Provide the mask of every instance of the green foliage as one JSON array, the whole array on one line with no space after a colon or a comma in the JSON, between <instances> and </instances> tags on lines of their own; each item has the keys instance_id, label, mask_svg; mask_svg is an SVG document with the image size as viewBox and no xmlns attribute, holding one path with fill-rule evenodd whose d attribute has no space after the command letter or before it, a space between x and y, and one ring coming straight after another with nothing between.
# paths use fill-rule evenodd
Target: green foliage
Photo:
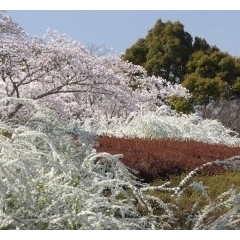
<instances>
[{"instance_id":1,"label":"green foliage","mask_svg":"<svg viewBox=\"0 0 240 240\"><path fill-rule=\"evenodd\" d=\"M227 83L222 80L218 77L212 79L210 78L204 78L194 73L186 76L184 81L183 81L182 85L187 88L192 95L192 99L194 104L197 104L206 105L212 100L222 99L226 99L228 97L227 88Z\"/></svg>"},{"instance_id":2,"label":"green foliage","mask_svg":"<svg viewBox=\"0 0 240 240\"><path fill-rule=\"evenodd\" d=\"M148 75L152 75L159 76L173 83L177 82L184 83L185 87L193 94L194 104L207 104L212 100L219 99L240 98L239 82L240 74L240 59L232 56L225 52L220 51L216 46L210 46L204 38L196 37L193 39L191 35L184 30L184 26L179 21L175 22L168 21L164 23L160 18L153 27L148 32L147 36L138 40L134 45L127 49L121 59L143 66L147 71ZM183 107L185 112L186 106ZM197 82L193 78L198 79ZM189 111L188 106L186 111Z\"/></svg>"},{"instance_id":3,"label":"green foliage","mask_svg":"<svg viewBox=\"0 0 240 240\"><path fill-rule=\"evenodd\" d=\"M217 61L219 61L218 55L217 57L215 53L215 55L213 59L210 58L208 54L202 51L198 51L198 52L193 53L190 60L189 61L186 66L186 70L188 74L193 73L197 74L198 75L203 78L214 78L216 75L218 70Z\"/></svg>"},{"instance_id":4,"label":"green foliage","mask_svg":"<svg viewBox=\"0 0 240 240\"><path fill-rule=\"evenodd\" d=\"M192 51L192 38L190 34L184 30L184 26L179 22L173 23L169 21L165 23L159 19L156 23L154 27L149 31L145 39L140 39L131 47L127 49L125 54L122 56L123 60L127 60L145 67L149 75L160 76L172 82L181 81L184 75L184 67L187 61L188 61L189 55Z\"/></svg>"},{"instance_id":5,"label":"green foliage","mask_svg":"<svg viewBox=\"0 0 240 240\"><path fill-rule=\"evenodd\" d=\"M233 96L236 98L240 98L240 77L238 77L234 82L232 88Z\"/></svg>"},{"instance_id":6,"label":"green foliage","mask_svg":"<svg viewBox=\"0 0 240 240\"><path fill-rule=\"evenodd\" d=\"M208 104L211 100L215 100L233 98L239 98L237 80L240 75L239 59L232 57L228 53L224 53L215 47L209 48L203 44L205 43L201 41L195 49L200 49L192 54L186 66L186 74L184 78L183 85L192 93L195 104Z\"/></svg>"},{"instance_id":7,"label":"green foliage","mask_svg":"<svg viewBox=\"0 0 240 240\"><path fill-rule=\"evenodd\" d=\"M220 57L219 62L218 61L220 71L217 74L221 79L230 85L232 85L233 81L239 76L240 76L240 67L237 62L237 59L234 58L228 54L225 53Z\"/></svg>"},{"instance_id":8,"label":"green foliage","mask_svg":"<svg viewBox=\"0 0 240 240\"><path fill-rule=\"evenodd\" d=\"M140 65L143 66L146 61L147 52L148 52L146 41L146 39L140 38L131 48L127 49L124 55L123 56L123 60L132 62L132 63L136 65Z\"/></svg>"},{"instance_id":9,"label":"green foliage","mask_svg":"<svg viewBox=\"0 0 240 240\"><path fill-rule=\"evenodd\" d=\"M205 50L195 51L191 56L191 57L186 65L186 73L189 74L194 73L198 75L203 78L212 78L210 79L217 77L221 78L225 83L232 84L233 79L236 79L240 72L240 69L235 58L226 53L221 52L219 49L213 48L209 48L211 49Z\"/></svg>"},{"instance_id":10,"label":"green foliage","mask_svg":"<svg viewBox=\"0 0 240 240\"><path fill-rule=\"evenodd\" d=\"M11 133L5 129L0 129L0 135L3 135L4 137L11 138L12 137L12 133Z\"/></svg>"},{"instance_id":11,"label":"green foliage","mask_svg":"<svg viewBox=\"0 0 240 240\"><path fill-rule=\"evenodd\" d=\"M210 46L206 41L206 40L199 37L195 37L194 39L193 48L193 52L202 51L208 51L212 48Z\"/></svg>"},{"instance_id":12,"label":"green foliage","mask_svg":"<svg viewBox=\"0 0 240 240\"><path fill-rule=\"evenodd\" d=\"M190 101L191 100L184 99L186 98L176 96L172 96L167 99L167 104L170 105L172 109L177 111L179 113L190 114L188 113L194 112L193 106Z\"/></svg>"}]
</instances>

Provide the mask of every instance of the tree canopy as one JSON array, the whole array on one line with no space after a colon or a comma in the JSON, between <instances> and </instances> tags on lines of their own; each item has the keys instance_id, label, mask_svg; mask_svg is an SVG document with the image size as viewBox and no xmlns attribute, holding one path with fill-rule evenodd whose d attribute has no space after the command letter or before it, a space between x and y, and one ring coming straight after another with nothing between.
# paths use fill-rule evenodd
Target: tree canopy
<instances>
[{"instance_id":1,"label":"tree canopy","mask_svg":"<svg viewBox=\"0 0 240 240\"><path fill-rule=\"evenodd\" d=\"M127 60L140 65L144 66L147 71L149 75L153 75L160 76L169 81L173 82L177 82L182 80L185 71L184 67L187 62L190 55L192 51L192 38L190 34L184 30L184 26L179 22L173 23L169 21L165 23L160 20L158 20L154 27L149 31L145 39L141 38L130 48L128 48L123 56L123 60Z\"/></svg>"},{"instance_id":2,"label":"tree canopy","mask_svg":"<svg viewBox=\"0 0 240 240\"><path fill-rule=\"evenodd\" d=\"M184 26L179 21L175 22L168 21L164 23L160 18L153 27L148 32L145 38L138 39L135 44L126 50L122 57L122 59L144 67L149 75L159 76L173 83L182 83L189 91L193 96L193 104L206 104L213 99L234 99L239 98L240 59L232 56L226 52L222 52L218 47L209 45L205 39L197 36L193 38L184 28Z\"/></svg>"},{"instance_id":3,"label":"tree canopy","mask_svg":"<svg viewBox=\"0 0 240 240\"><path fill-rule=\"evenodd\" d=\"M0 36L0 98L8 97L27 98L36 100L38 102L57 111L62 117L70 119L71 118L81 122L86 120L86 118L94 118L104 121L102 119L125 118L134 110L141 108L153 109L157 106L161 105L167 97L176 95L186 98L190 95L186 91L180 84L176 85L169 83L164 79L160 77L148 76L145 69L143 67L122 61L120 57L115 55L97 55L92 51L87 50L78 42L73 40L67 36L54 31L47 31L45 35L41 37L31 37L25 34L23 30L9 18L0 13L0 30L2 33ZM12 110L8 112L8 118L16 117L20 119L20 115L16 115L21 107L21 104L17 104Z\"/></svg>"}]
</instances>

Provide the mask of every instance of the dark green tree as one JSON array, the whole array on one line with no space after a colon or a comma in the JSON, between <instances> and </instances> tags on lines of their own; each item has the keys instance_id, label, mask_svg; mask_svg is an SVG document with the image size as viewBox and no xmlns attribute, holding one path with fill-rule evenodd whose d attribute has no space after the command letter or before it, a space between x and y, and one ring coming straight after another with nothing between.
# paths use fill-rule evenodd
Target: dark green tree
<instances>
[{"instance_id":1,"label":"dark green tree","mask_svg":"<svg viewBox=\"0 0 240 240\"><path fill-rule=\"evenodd\" d=\"M219 50L213 49L206 51L202 51L202 50L194 52L186 65L186 74L196 73L198 75L203 78L214 78L217 76L230 85L234 82L235 79L239 76L240 72L239 64L237 63L236 59L227 53L224 53Z\"/></svg>"},{"instance_id":2,"label":"dark green tree","mask_svg":"<svg viewBox=\"0 0 240 240\"><path fill-rule=\"evenodd\" d=\"M216 75L218 66L215 63L209 56L209 54L204 52L205 51L198 51L193 53L190 59L186 65L186 74L190 74L194 73L200 77L203 78L214 78Z\"/></svg>"},{"instance_id":3,"label":"dark green tree","mask_svg":"<svg viewBox=\"0 0 240 240\"><path fill-rule=\"evenodd\" d=\"M145 38L140 38L132 47L128 48L122 57L123 60L127 60L133 63L144 67L149 75L159 76L173 83L179 82L183 84L193 96L193 103L202 104L206 104L213 99L233 99L240 98L239 88L240 70L240 59L232 56L225 52L220 51L216 46L210 46L204 38L196 37L193 39L191 35L184 30L184 26L179 22L162 22L159 18L153 28L149 30ZM135 83L134 88L139 88Z\"/></svg>"},{"instance_id":4,"label":"dark green tree","mask_svg":"<svg viewBox=\"0 0 240 240\"><path fill-rule=\"evenodd\" d=\"M195 106L197 104L206 106L210 101L220 99L226 99L228 95L227 90L227 83L222 80L218 77L212 78L204 78L194 73L192 73L187 76L183 82L182 85L187 88L192 95L192 100Z\"/></svg>"},{"instance_id":5,"label":"dark green tree","mask_svg":"<svg viewBox=\"0 0 240 240\"><path fill-rule=\"evenodd\" d=\"M136 65L139 65L144 66L145 62L146 64L148 50L147 46L146 39L140 38L131 48L126 50L125 54L123 56L123 60L131 62Z\"/></svg>"},{"instance_id":6,"label":"dark green tree","mask_svg":"<svg viewBox=\"0 0 240 240\"><path fill-rule=\"evenodd\" d=\"M153 28L149 30L148 34L145 39L139 39L132 47L128 48L123 56L122 55L123 60L127 60L140 65L144 67L149 75L160 76L167 80L171 82L182 82L185 72L185 66L192 52L192 38L190 34L184 30L184 26L178 21L173 23L169 21L165 23L160 20L158 20Z\"/></svg>"},{"instance_id":7,"label":"dark green tree","mask_svg":"<svg viewBox=\"0 0 240 240\"><path fill-rule=\"evenodd\" d=\"M218 86L220 86L220 80L225 83L224 98L229 99L235 98L240 95L238 95L236 89L236 83L233 88L233 85L240 76L240 60L232 56L227 53L222 52L215 47L209 49L201 50L194 52L186 65L186 73L184 77L184 81L183 82L185 86L190 92L196 96L197 93L193 93L196 91L196 88L189 88L189 82L194 74L195 81L197 79L203 81L207 84L208 80L212 82L217 79ZM206 92L206 100L208 97L210 92ZM212 84L208 83L208 87ZM211 89L215 89L213 87ZM185 83L188 82L188 84ZM223 95L220 96L223 97Z\"/></svg>"},{"instance_id":8,"label":"dark green tree","mask_svg":"<svg viewBox=\"0 0 240 240\"><path fill-rule=\"evenodd\" d=\"M240 77L238 77L234 82L232 86L232 88L233 98L240 99Z\"/></svg>"},{"instance_id":9,"label":"dark green tree","mask_svg":"<svg viewBox=\"0 0 240 240\"><path fill-rule=\"evenodd\" d=\"M211 48L211 47L206 41L204 38L196 37L194 39L193 48L193 52L201 51L206 52L210 50Z\"/></svg>"}]
</instances>

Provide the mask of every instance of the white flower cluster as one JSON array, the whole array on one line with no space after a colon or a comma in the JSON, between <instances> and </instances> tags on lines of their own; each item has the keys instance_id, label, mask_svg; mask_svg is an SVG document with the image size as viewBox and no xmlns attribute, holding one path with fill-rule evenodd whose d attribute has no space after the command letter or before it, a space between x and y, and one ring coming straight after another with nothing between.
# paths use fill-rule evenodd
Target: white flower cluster
<instances>
[{"instance_id":1,"label":"white flower cluster","mask_svg":"<svg viewBox=\"0 0 240 240\"><path fill-rule=\"evenodd\" d=\"M156 227L161 219L171 218L171 212L165 203L166 215L162 216L154 216L149 196L139 191L142 185L119 160L122 156L105 153L96 153L93 147L93 137L86 132L80 130L75 126L71 126L60 121L52 111L39 107L34 100L25 99L8 98L0 100L0 110L17 103L28 106L31 114L25 116L24 124L0 121L0 229L151 229ZM141 216L141 208L148 213ZM154 199L158 203L163 203L159 200Z\"/></svg>"},{"instance_id":2,"label":"white flower cluster","mask_svg":"<svg viewBox=\"0 0 240 240\"><path fill-rule=\"evenodd\" d=\"M101 125L98 129L96 125L94 131L96 131L98 135L107 135L119 137L132 138L166 139L192 140L204 142L212 144L222 144L232 146L240 146L240 139L237 133L225 127L217 120L203 119L198 114L185 115L181 115L172 110L167 105L163 105L156 111L139 111L131 114L127 120L118 123L118 125ZM88 130L92 129L88 126Z\"/></svg>"}]
</instances>

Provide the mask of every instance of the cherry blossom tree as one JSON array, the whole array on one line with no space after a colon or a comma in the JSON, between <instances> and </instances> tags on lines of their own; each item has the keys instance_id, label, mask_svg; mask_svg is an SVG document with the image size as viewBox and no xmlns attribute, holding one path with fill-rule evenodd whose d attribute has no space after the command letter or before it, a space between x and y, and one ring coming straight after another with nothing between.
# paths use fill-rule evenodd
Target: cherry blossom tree
<instances>
[{"instance_id":1,"label":"cherry blossom tree","mask_svg":"<svg viewBox=\"0 0 240 240\"><path fill-rule=\"evenodd\" d=\"M167 97L175 94L187 97L187 90L180 85L174 85L170 84L163 79L154 77L147 77L146 71L143 68L121 60L120 57L115 55L105 56L94 55L91 51L87 51L80 43L56 32L49 31L42 37L30 37L24 34L17 25L2 16L1 24L3 29L11 23L11 30L1 41L0 57L1 67L1 85L0 96L5 97L30 98L36 100L53 109L57 110L62 117L69 118L73 118L83 121L87 118L93 117L111 119L114 117L121 117L126 118L132 111L136 110L141 106L151 108L163 102ZM7 117L12 118L19 110L22 106L17 104ZM140 84L138 88L134 91L131 87L132 82Z\"/></svg>"},{"instance_id":2,"label":"cherry blossom tree","mask_svg":"<svg viewBox=\"0 0 240 240\"><path fill-rule=\"evenodd\" d=\"M0 10L0 39L4 38L5 37L10 38L8 37L20 36L24 35L24 30L15 22L14 22L10 16L8 16L6 11Z\"/></svg>"}]
</instances>

